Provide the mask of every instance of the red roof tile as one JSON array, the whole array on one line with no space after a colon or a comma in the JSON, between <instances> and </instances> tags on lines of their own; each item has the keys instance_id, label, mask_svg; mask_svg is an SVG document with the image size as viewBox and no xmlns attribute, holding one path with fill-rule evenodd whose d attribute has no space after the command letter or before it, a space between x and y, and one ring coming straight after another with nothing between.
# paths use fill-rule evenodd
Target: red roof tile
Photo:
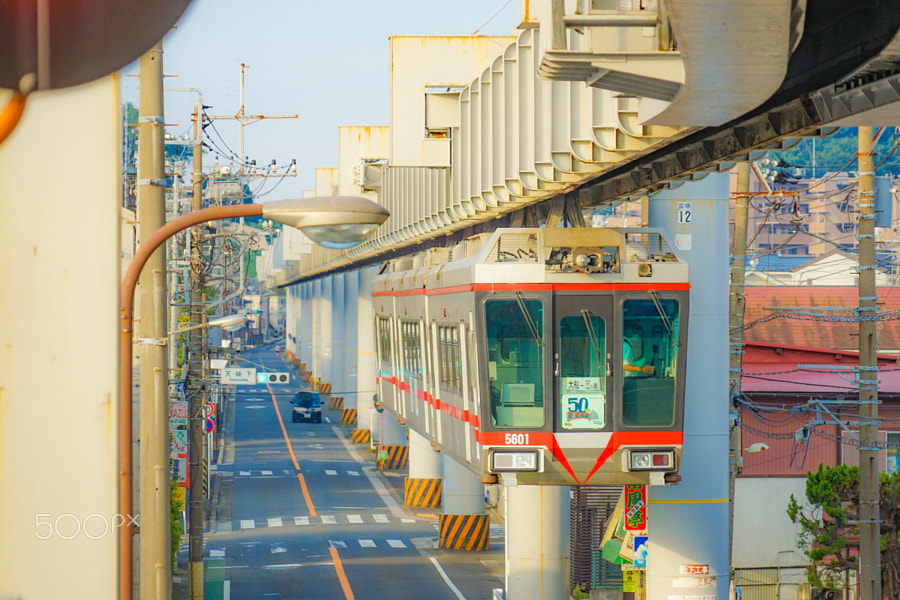
<instances>
[{"instance_id":1,"label":"red roof tile","mask_svg":"<svg viewBox=\"0 0 900 600\"><path fill-rule=\"evenodd\" d=\"M808 287L754 286L746 288L745 331L745 340L802 347L854 351L858 349L858 325L854 322L828 321L815 316L853 319L850 309L858 306L858 290L854 287ZM886 320L878 323L879 351L900 351L900 320ZM900 310L900 287L882 287L877 290L879 311ZM821 308L838 308L842 310L821 311ZM776 310L790 308L796 309L788 312Z\"/></svg>"}]
</instances>

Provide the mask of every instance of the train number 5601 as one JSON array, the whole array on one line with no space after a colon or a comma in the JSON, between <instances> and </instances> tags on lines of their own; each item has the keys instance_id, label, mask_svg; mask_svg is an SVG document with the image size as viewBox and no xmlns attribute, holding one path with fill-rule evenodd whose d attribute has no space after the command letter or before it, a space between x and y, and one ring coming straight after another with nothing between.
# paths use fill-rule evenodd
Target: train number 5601
<instances>
[{"instance_id":1,"label":"train number 5601","mask_svg":"<svg viewBox=\"0 0 900 600\"><path fill-rule=\"evenodd\" d=\"M525 445L529 444L529 434L525 433L506 433L505 436L505 445Z\"/></svg>"}]
</instances>

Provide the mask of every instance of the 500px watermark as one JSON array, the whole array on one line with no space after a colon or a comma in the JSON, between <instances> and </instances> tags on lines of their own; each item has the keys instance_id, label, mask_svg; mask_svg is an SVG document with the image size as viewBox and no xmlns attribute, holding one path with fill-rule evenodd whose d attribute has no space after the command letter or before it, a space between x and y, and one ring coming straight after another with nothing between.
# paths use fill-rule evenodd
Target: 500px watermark
<instances>
[{"instance_id":1,"label":"500px watermark","mask_svg":"<svg viewBox=\"0 0 900 600\"><path fill-rule=\"evenodd\" d=\"M72 513L64 513L54 517L52 513L35 513L35 534L38 539L45 540L55 537L65 540L71 540L81 535L93 540L101 539L111 533L115 534L119 528L128 526L139 527L138 519L139 515L129 515L115 514L110 518L98 513L91 513L82 518Z\"/></svg>"}]
</instances>

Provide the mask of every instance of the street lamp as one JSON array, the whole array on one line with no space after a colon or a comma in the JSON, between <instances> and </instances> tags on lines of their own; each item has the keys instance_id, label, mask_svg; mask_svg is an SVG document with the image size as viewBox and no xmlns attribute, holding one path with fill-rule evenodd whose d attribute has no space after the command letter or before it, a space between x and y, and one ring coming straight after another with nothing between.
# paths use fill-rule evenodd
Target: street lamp
<instances>
[{"instance_id":1,"label":"street lamp","mask_svg":"<svg viewBox=\"0 0 900 600\"><path fill-rule=\"evenodd\" d=\"M221 328L227 331L241 327L248 319L248 315L237 314L217 318L203 323L182 328L176 330L168 333L168 336L171 336L202 328L213 327Z\"/></svg>"},{"instance_id":2,"label":"street lamp","mask_svg":"<svg viewBox=\"0 0 900 600\"><path fill-rule=\"evenodd\" d=\"M132 522L130 518L133 503L132 414L132 360L134 292L140 273L151 254L168 239L177 233L190 227L210 221L246 217L261 217L300 229L317 244L332 248L347 248L359 244L390 216L388 211L372 201L357 197L336 196L284 200L261 204L250 204L210 207L189 213L165 224L148 237L135 254L122 280L120 302L122 338L120 352L120 385L118 427L119 480L118 509L125 522L119 533L119 600L131 600L133 593L133 579Z\"/></svg>"}]
</instances>

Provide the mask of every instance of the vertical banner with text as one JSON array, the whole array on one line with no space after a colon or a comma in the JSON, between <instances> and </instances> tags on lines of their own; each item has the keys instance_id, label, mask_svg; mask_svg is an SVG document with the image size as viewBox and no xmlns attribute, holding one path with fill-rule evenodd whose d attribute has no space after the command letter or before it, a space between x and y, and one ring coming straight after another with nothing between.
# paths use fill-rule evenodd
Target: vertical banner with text
<instances>
[{"instance_id":1,"label":"vertical banner with text","mask_svg":"<svg viewBox=\"0 0 900 600\"><path fill-rule=\"evenodd\" d=\"M642 531L647 529L646 504L646 494L644 485L625 485L625 513L624 522L626 530L635 531Z\"/></svg>"}]
</instances>

